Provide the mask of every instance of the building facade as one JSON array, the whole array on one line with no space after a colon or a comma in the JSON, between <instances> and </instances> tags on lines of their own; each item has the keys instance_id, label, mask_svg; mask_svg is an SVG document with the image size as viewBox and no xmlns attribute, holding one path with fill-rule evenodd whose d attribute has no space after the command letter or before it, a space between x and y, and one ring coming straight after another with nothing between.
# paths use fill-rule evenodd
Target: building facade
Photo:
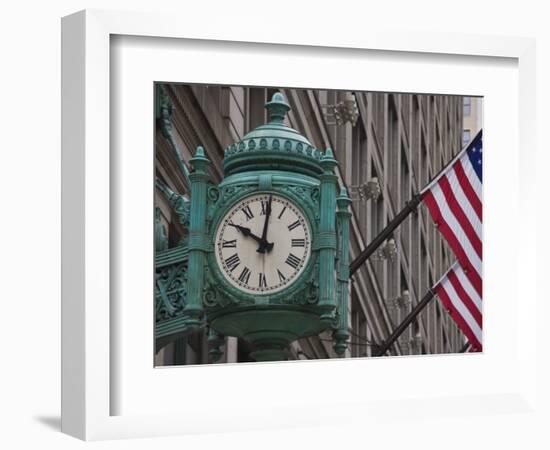
<instances>
[{"instance_id":1,"label":"building facade","mask_svg":"<svg viewBox=\"0 0 550 450\"><path fill-rule=\"evenodd\" d=\"M466 146L476 135L482 129L483 109L483 99L480 97L469 97L465 96L463 99L463 146Z\"/></svg>"},{"instance_id":2,"label":"building facade","mask_svg":"<svg viewBox=\"0 0 550 450\"><path fill-rule=\"evenodd\" d=\"M189 195L173 149L177 148L183 161L188 162L197 146L202 145L212 163L209 176L216 183L223 178L223 149L242 138L246 133L267 121L264 105L276 91L281 92L292 108L288 116L288 124L305 136L318 148L332 148L339 163L337 171L340 184L347 187L353 199L350 250L352 260L366 247L413 196L435 176L462 148L464 136L463 114L466 109L466 97L455 96L333 91L302 89L166 84L161 87L172 106L170 143L158 120L155 139L156 178L173 191ZM352 277L350 299L350 345L345 357L369 357L452 264L454 257L431 220L426 207L420 206ZM464 346L464 336L435 298L408 328L387 354L396 355L448 353L457 352ZM175 340L160 348L155 356L155 365L205 364L209 362L207 335L203 332ZM336 357L329 332L303 339L291 344L290 359L323 359ZM158 221L166 231L169 246L177 245L186 232L159 188L155 195ZM250 349L246 342L229 337L225 341L221 362L248 362ZM350 118L342 117L337 106L352 101L354 114Z\"/></svg>"}]
</instances>

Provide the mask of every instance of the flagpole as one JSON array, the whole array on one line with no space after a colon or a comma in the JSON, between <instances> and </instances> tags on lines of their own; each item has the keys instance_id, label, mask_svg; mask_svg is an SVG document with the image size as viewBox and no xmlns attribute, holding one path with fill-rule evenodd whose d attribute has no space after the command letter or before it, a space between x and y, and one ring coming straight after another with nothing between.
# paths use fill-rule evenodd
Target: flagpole
<instances>
[{"instance_id":1,"label":"flagpole","mask_svg":"<svg viewBox=\"0 0 550 450\"><path fill-rule=\"evenodd\" d=\"M476 135L458 154L453 157L451 161L442 168L432 179L420 192L420 195L422 195L430 189L435 184L436 184L439 180L458 159L462 157L473 144L475 142L482 137L482 129L480 129Z\"/></svg>"},{"instance_id":2,"label":"flagpole","mask_svg":"<svg viewBox=\"0 0 550 450\"><path fill-rule=\"evenodd\" d=\"M360 267L376 250L393 232L411 212L415 211L422 198L421 194L416 194L410 201L406 203L405 207L391 220L381 233L379 233L373 241L354 259L350 265L350 276L354 274Z\"/></svg>"},{"instance_id":3,"label":"flagpole","mask_svg":"<svg viewBox=\"0 0 550 450\"><path fill-rule=\"evenodd\" d=\"M406 203L404 208L392 219L384 229L350 264L350 276L352 276L361 266L392 233L408 216L412 212L416 210L424 195L443 175L468 149L472 144L482 136L482 130L480 130L474 138L447 164L435 175L425 187L408 202Z\"/></svg>"},{"instance_id":4,"label":"flagpole","mask_svg":"<svg viewBox=\"0 0 550 450\"><path fill-rule=\"evenodd\" d=\"M432 300L435 295L435 293L431 287L421 300L395 330L391 334L388 339L383 342L377 350L373 356L381 356L385 354L391 347L399 337L418 315L428 304Z\"/></svg>"},{"instance_id":5,"label":"flagpole","mask_svg":"<svg viewBox=\"0 0 550 450\"><path fill-rule=\"evenodd\" d=\"M470 342L466 342L463 347L459 350L459 353L465 353L470 347Z\"/></svg>"},{"instance_id":6,"label":"flagpole","mask_svg":"<svg viewBox=\"0 0 550 450\"><path fill-rule=\"evenodd\" d=\"M397 327L385 341L381 343L381 344L373 356L382 356L395 342L399 337L413 321L418 315L436 295L436 288L449 273L454 270L459 263L456 260L451 266L432 287L431 287L420 301L407 316ZM467 347L471 344L467 343ZM463 348L461 352L465 351Z\"/></svg>"}]
</instances>

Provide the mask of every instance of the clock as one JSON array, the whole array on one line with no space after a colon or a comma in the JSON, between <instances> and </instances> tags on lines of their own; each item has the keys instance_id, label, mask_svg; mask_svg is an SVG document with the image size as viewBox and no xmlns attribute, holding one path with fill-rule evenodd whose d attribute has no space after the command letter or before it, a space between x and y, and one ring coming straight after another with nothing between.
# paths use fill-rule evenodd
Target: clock
<instances>
[{"instance_id":1,"label":"clock","mask_svg":"<svg viewBox=\"0 0 550 450\"><path fill-rule=\"evenodd\" d=\"M279 292L291 286L305 270L311 256L311 229L307 218L296 204L284 197L275 194L263 193L249 196L241 200L231 207L221 220L215 233L215 255L217 264L223 276L232 286L248 294L263 295Z\"/></svg>"}]
</instances>

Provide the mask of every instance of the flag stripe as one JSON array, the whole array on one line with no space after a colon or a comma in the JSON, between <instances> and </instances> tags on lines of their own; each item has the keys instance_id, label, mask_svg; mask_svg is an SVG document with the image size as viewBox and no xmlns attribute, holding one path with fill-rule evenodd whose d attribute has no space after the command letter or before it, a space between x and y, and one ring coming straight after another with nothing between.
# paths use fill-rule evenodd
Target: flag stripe
<instances>
[{"instance_id":1,"label":"flag stripe","mask_svg":"<svg viewBox=\"0 0 550 450\"><path fill-rule=\"evenodd\" d=\"M439 184L445 200L451 213L453 214L467 238L470 242L475 251L480 259L482 258L482 250L481 235L478 235L471 222L459 204L452 190L446 175L440 179Z\"/></svg>"},{"instance_id":2,"label":"flag stripe","mask_svg":"<svg viewBox=\"0 0 550 450\"><path fill-rule=\"evenodd\" d=\"M453 303L449 295L445 289L441 288L437 292L440 299L445 307L448 311L451 316L468 339L472 346L476 347L481 349L481 331L479 328L479 337L472 329L457 307Z\"/></svg>"},{"instance_id":3,"label":"flag stripe","mask_svg":"<svg viewBox=\"0 0 550 450\"><path fill-rule=\"evenodd\" d=\"M482 221L482 215L481 192L479 196L472 184L470 178L474 177L468 177L465 171L461 161L459 161L453 168L456 174L458 180L464 192L468 198L474 210L477 215L479 220Z\"/></svg>"},{"instance_id":4,"label":"flag stripe","mask_svg":"<svg viewBox=\"0 0 550 450\"><path fill-rule=\"evenodd\" d=\"M482 327L482 321L481 308L477 307L467 293L461 284L455 272L455 270L451 270L448 275L448 279L461 301L468 310L475 321L480 328Z\"/></svg>"},{"instance_id":5,"label":"flag stripe","mask_svg":"<svg viewBox=\"0 0 550 450\"><path fill-rule=\"evenodd\" d=\"M480 293L479 295L472 285L470 280L468 278L464 273L463 270L455 270L454 272L465 291L468 296L473 302L479 311L483 310L482 309L482 297Z\"/></svg>"},{"instance_id":6,"label":"flag stripe","mask_svg":"<svg viewBox=\"0 0 550 450\"><path fill-rule=\"evenodd\" d=\"M437 208L430 209L432 216L438 227L439 227L455 253L462 252L467 260L470 266L481 276L481 268L482 264L479 256L471 242L453 214L450 210L439 185L435 185L430 192Z\"/></svg>"},{"instance_id":7,"label":"flag stripe","mask_svg":"<svg viewBox=\"0 0 550 450\"><path fill-rule=\"evenodd\" d=\"M451 315L468 339L473 348L481 351L482 331L482 211L482 134L481 130L468 147L456 156L435 180L434 180L422 191L423 199L435 224L453 251L458 261L433 288Z\"/></svg>"},{"instance_id":8,"label":"flag stripe","mask_svg":"<svg viewBox=\"0 0 550 450\"><path fill-rule=\"evenodd\" d=\"M469 311L465 306L462 300L448 279L441 284L438 294L444 296L450 303L454 312L453 314L460 316L467 328L475 336L475 340L480 344L482 333L481 328L477 323Z\"/></svg>"},{"instance_id":9,"label":"flag stripe","mask_svg":"<svg viewBox=\"0 0 550 450\"><path fill-rule=\"evenodd\" d=\"M468 274L468 277L471 281L477 293L481 296L481 278L476 271L471 265L468 258L446 222L441 218L441 214L430 190L425 195L424 200L431 214L434 221L438 226L439 230L448 242L460 263Z\"/></svg>"},{"instance_id":10,"label":"flag stripe","mask_svg":"<svg viewBox=\"0 0 550 450\"><path fill-rule=\"evenodd\" d=\"M457 178L455 171L448 171L450 172L446 175L452 191L458 203L464 212L470 222L476 233L481 239L482 236L482 222L474 210L472 204L464 192L460 183Z\"/></svg>"}]
</instances>

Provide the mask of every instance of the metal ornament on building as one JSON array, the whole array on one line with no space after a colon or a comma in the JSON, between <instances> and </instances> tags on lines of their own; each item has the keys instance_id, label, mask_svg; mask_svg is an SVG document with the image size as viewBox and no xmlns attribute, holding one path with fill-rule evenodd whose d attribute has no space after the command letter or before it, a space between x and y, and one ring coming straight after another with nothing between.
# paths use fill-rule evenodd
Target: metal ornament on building
<instances>
[{"instance_id":1,"label":"metal ornament on building","mask_svg":"<svg viewBox=\"0 0 550 450\"><path fill-rule=\"evenodd\" d=\"M341 101L336 104L327 104L322 106L326 109L327 125L336 125L341 126L348 122L353 126L356 125L359 115L359 110L355 96L351 92L347 92L343 101Z\"/></svg>"},{"instance_id":2,"label":"metal ornament on building","mask_svg":"<svg viewBox=\"0 0 550 450\"><path fill-rule=\"evenodd\" d=\"M411 304L410 294L408 290L404 290L400 296L396 298L397 306L402 309L404 309L408 308Z\"/></svg>"},{"instance_id":3,"label":"metal ornament on building","mask_svg":"<svg viewBox=\"0 0 550 450\"><path fill-rule=\"evenodd\" d=\"M323 152L314 147L306 138L283 122L290 107L279 92L266 105L270 119L268 123L258 127L224 151L224 180L217 185L210 181L207 172L210 162L200 146L190 161L192 169L189 175L191 187L190 201L180 201L170 192L171 204L180 206L182 223L188 220L188 238L175 247L158 251L156 255L156 337L160 344L207 326L212 358L218 358L224 336L234 336L248 341L254 349L251 355L256 361L285 360L289 343L304 337L317 335L326 330L333 330L335 352L341 354L346 351L348 338L349 228L351 200L344 189L337 193L338 183L334 170L337 163L330 148Z\"/></svg>"},{"instance_id":4,"label":"metal ornament on building","mask_svg":"<svg viewBox=\"0 0 550 450\"><path fill-rule=\"evenodd\" d=\"M356 194L356 198L352 198L355 200L359 200L365 202L368 200L372 200L376 201L381 196L382 190L379 182L377 177L373 177L368 181L359 185L352 185L351 188L352 194Z\"/></svg>"},{"instance_id":5,"label":"metal ornament on building","mask_svg":"<svg viewBox=\"0 0 550 450\"><path fill-rule=\"evenodd\" d=\"M391 238L383 245L372 255L371 259L375 261L382 261L386 260L393 261L397 254L397 245L394 238Z\"/></svg>"}]
</instances>

